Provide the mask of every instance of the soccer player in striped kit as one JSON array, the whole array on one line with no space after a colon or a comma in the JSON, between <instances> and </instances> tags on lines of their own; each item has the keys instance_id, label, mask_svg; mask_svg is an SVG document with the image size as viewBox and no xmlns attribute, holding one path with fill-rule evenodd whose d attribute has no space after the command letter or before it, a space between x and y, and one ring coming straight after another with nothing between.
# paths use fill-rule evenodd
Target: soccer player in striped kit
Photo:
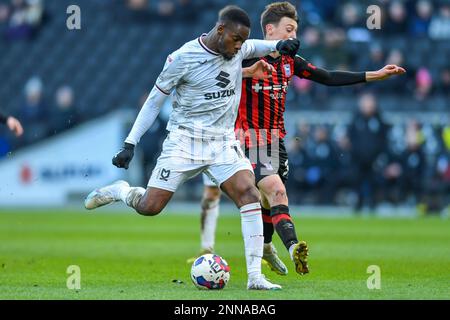
<instances>
[{"instance_id":1,"label":"soccer player in striped kit","mask_svg":"<svg viewBox=\"0 0 450 320\"><path fill-rule=\"evenodd\" d=\"M169 56L164 67L140 112L121 150L114 156L112 161L115 166L127 169L134 154L134 148L144 133L150 128L167 96L171 95L173 108L167 127L169 133L163 144L163 149L150 178L147 188L131 187L124 180L92 191L85 199L85 207L90 210L118 201L122 201L142 215L151 216L159 214L170 200L177 188L187 180L204 172L232 199L240 210L248 277L247 290L276 290L282 287L266 280L261 271L261 260L263 252L263 227L260 204L260 194L256 186L252 167L249 161L244 155L234 133L234 124L236 119L242 88L242 62L246 59L264 56L274 51L286 54L295 54L300 46L298 40L294 39L272 41L254 40L247 40L250 32L250 20L246 12L235 6L229 6L220 11L217 24L210 32L188 42Z\"/></svg>"},{"instance_id":2,"label":"soccer player in striped kit","mask_svg":"<svg viewBox=\"0 0 450 320\"><path fill-rule=\"evenodd\" d=\"M241 98L238 117L235 126L236 135L244 147L246 156L250 159L255 172L256 182L261 194L261 202L264 231L264 251L263 258L276 273L284 275L289 272L279 257L272 241L275 229L294 262L296 273L303 274L310 272L307 261L308 247L305 241L299 241L290 214L285 184L288 176L288 159L283 139L286 133L284 125L285 102L288 85L294 75L303 78L329 86L342 86L386 79L393 75L403 74L406 70L394 65L388 65L378 71L368 72L329 71L315 66L300 56L272 53L262 58L247 59L243 62L244 74L247 67L260 60L264 60L273 66L274 71L271 77L263 80L256 78L243 78ZM296 38L298 26L298 17L295 7L288 2L275 2L267 6L261 17L261 24L265 40L274 40ZM202 202L201 253L214 252L215 230L219 212L220 190L207 176L203 175L205 187Z\"/></svg>"}]
</instances>

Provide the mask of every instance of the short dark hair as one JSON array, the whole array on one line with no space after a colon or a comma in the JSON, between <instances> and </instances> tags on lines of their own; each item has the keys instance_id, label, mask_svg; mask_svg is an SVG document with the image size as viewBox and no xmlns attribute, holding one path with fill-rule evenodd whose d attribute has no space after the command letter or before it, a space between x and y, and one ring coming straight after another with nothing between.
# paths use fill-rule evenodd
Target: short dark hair
<instances>
[{"instance_id":1,"label":"short dark hair","mask_svg":"<svg viewBox=\"0 0 450 320\"><path fill-rule=\"evenodd\" d=\"M299 19L298 18L297 11L294 5L286 1L284 2L275 2L270 4L266 6L264 11L261 15L261 25L264 37L266 34L266 26L269 24L275 24L275 25L279 23L283 17L287 17L293 19L298 23Z\"/></svg>"},{"instance_id":2,"label":"short dark hair","mask_svg":"<svg viewBox=\"0 0 450 320\"><path fill-rule=\"evenodd\" d=\"M220 10L219 15L219 21L225 24L228 22L243 25L248 28L251 26L250 19L246 11L245 11L239 7L234 5L229 5Z\"/></svg>"}]
</instances>

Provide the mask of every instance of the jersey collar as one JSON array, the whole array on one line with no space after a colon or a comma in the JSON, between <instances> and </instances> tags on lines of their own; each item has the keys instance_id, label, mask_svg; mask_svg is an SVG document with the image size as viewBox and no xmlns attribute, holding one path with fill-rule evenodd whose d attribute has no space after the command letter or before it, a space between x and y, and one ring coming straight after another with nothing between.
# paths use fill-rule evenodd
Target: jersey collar
<instances>
[{"instance_id":1,"label":"jersey collar","mask_svg":"<svg viewBox=\"0 0 450 320\"><path fill-rule=\"evenodd\" d=\"M198 39L200 45L201 45L204 50L213 55L217 56L221 55L220 54L210 49L203 43L202 38L202 37L208 35L205 33L201 35Z\"/></svg>"}]
</instances>

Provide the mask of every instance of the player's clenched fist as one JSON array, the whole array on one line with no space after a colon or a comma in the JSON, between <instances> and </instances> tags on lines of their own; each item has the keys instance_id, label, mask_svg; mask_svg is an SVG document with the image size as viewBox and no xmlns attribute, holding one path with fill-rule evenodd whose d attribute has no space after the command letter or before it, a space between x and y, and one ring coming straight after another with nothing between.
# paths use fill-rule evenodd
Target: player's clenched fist
<instances>
[{"instance_id":1,"label":"player's clenched fist","mask_svg":"<svg viewBox=\"0 0 450 320\"><path fill-rule=\"evenodd\" d=\"M113 165L114 165L119 168L123 168L128 169L130 163L134 155L134 147L136 147L132 144L126 143L124 143L124 145L119 151L113 158L112 161Z\"/></svg>"},{"instance_id":2,"label":"player's clenched fist","mask_svg":"<svg viewBox=\"0 0 450 320\"><path fill-rule=\"evenodd\" d=\"M289 55L291 56L295 56L300 46L300 41L297 39L289 38L291 39L283 40L279 41L276 46L277 51L281 54Z\"/></svg>"}]
</instances>

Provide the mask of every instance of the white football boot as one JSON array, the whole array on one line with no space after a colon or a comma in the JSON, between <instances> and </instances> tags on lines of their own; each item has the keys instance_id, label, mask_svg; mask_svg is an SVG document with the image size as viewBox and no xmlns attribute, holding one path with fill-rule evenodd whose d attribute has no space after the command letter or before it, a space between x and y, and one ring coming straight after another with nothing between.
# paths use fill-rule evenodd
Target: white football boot
<instances>
[{"instance_id":1,"label":"white football boot","mask_svg":"<svg viewBox=\"0 0 450 320\"><path fill-rule=\"evenodd\" d=\"M120 201L120 189L123 187L129 187L129 183L123 180L119 180L110 185L97 189L91 192L85 199L84 205L86 209L90 210L109 204L113 202Z\"/></svg>"},{"instance_id":2,"label":"white football boot","mask_svg":"<svg viewBox=\"0 0 450 320\"><path fill-rule=\"evenodd\" d=\"M280 275L286 275L288 274L288 270L286 266L277 255L277 251L275 247L272 243L264 243L263 257L262 258L264 262L266 262L271 269L273 271Z\"/></svg>"},{"instance_id":3,"label":"white football boot","mask_svg":"<svg viewBox=\"0 0 450 320\"><path fill-rule=\"evenodd\" d=\"M248 280L247 287L248 290L280 290L283 288L279 285L275 284L273 284L264 278L266 277L262 273L260 276L256 278L252 278Z\"/></svg>"}]
</instances>

